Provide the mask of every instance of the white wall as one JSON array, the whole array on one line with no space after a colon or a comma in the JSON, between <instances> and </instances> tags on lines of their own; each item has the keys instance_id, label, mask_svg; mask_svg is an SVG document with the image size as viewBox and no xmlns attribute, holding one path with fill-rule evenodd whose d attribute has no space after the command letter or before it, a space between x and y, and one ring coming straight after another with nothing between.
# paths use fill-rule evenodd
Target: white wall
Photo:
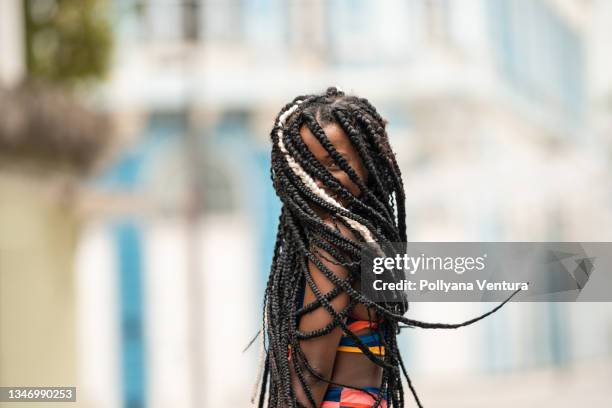
<instances>
[{"instance_id":1,"label":"white wall","mask_svg":"<svg viewBox=\"0 0 612 408\"><path fill-rule=\"evenodd\" d=\"M10 86L14 85L21 79L24 74L24 56L23 33L23 17L21 0L2 0L0 3L0 86Z\"/></svg>"},{"instance_id":2,"label":"white wall","mask_svg":"<svg viewBox=\"0 0 612 408\"><path fill-rule=\"evenodd\" d=\"M97 408L112 408L121 406L120 356L118 310L118 279L115 264L116 254L109 228L104 222L94 221L83 226L81 238L76 252L75 275L78 350L77 354L78 372L78 399L84 407Z\"/></svg>"}]
</instances>

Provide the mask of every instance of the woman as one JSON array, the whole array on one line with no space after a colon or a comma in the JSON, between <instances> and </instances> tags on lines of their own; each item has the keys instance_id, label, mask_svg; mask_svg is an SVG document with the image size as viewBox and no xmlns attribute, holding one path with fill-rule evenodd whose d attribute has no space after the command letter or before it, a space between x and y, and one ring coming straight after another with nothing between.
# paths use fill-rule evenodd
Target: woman
<instances>
[{"instance_id":1,"label":"woman","mask_svg":"<svg viewBox=\"0 0 612 408\"><path fill-rule=\"evenodd\" d=\"M396 338L400 327L454 328L475 322L501 307L470 321L454 325L424 323L402 317L407 308L406 302L376 303L364 296L359 287L360 255L365 243L372 243L379 249L392 242L406 242L405 197L400 171L385 130L386 122L366 99L346 95L337 88L330 88L323 94L298 96L280 111L272 131L272 178L275 190L283 203L270 275L265 294L263 331L268 349L262 353L262 374L256 387L259 407L367 407L404 407L404 398L400 370L404 375L416 401L420 405L402 361Z\"/></svg>"}]
</instances>

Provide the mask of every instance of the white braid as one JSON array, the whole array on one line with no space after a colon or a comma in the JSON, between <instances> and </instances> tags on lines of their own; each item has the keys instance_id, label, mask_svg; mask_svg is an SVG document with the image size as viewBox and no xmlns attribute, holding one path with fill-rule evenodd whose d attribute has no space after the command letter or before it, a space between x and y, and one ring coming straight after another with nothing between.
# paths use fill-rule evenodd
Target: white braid
<instances>
[{"instance_id":1,"label":"white braid","mask_svg":"<svg viewBox=\"0 0 612 408\"><path fill-rule=\"evenodd\" d=\"M319 187L309 174L304 170L300 164L296 162L286 149L283 140L283 131L286 118L296 111L302 101L297 101L292 107L279 117L278 146L285 157L289 166L293 171L310 190L325 201L341 209L346 210L343 206L332 197L327 194L323 189ZM362 224L354 220L344 216L341 216L347 223L362 235L366 242L375 242L375 241L369 229Z\"/></svg>"}]
</instances>

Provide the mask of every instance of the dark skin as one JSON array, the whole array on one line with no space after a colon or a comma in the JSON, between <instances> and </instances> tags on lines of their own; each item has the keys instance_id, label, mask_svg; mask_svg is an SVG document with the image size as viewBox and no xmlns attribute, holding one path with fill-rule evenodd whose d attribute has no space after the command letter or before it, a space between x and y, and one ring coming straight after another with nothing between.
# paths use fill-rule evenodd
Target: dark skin
<instances>
[{"instance_id":1,"label":"dark skin","mask_svg":"<svg viewBox=\"0 0 612 408\"><path fill-rule=\"evenodd\" d=\"M301 341L300 345L311 366L317 370L325 379L338 383L359 387L379 387L382 377L382 368L373 363L362 353L337 352L337 348L343 333L341 328L337 327L327 335ZM348 175L341 170L310 130L305 126L300 129L301 138L317 160L346 188L356 196L360 195L359 187L351 181ZM341 127L332 123L323 127L324 132L337 151L344 157L362 181L367 181L368 175L358 153ZM299 331L311 331L324 327L332 321L330 314L323 308L319 307L299 319ZM314 263L308 262L309 271L318 289L324 294L332 290L334 286ZM329 384L307 374L306 378L312 389L312 393L318 408L321 404ZM341 223L335 222L326 212L319 208L313 208L328 226L336 229L347 238L357 240L353 233ZM340 278L345 278L349 275L347 269L328 260L334 258L328 253L317 247L322 263ZM292 382L298 401L306 407L312 407L294 371L292 359ZM358 303L351 313L352 317L359 320L370 320L376 315L370 310L369 317L367 307ZM347 293L342 293L330 302L337 313L342 310L350 303ZM316 298L311 288L306 284L304 299L304 305L313 302ZM318 186L325 189L327 193L338 200L331 191L327 190L319 180L315 180ZM367 333L369 328L355 333L359 335ZM303 366L303 372L308 373Z\"/></svg>"}]
</instances>

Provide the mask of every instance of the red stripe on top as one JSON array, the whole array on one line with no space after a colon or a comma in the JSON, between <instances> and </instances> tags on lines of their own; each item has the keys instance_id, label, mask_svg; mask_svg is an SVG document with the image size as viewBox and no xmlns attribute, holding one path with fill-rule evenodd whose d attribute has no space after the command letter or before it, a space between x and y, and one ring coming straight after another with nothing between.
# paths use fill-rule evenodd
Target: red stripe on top
<instances>
[{"instance_id":1,"label":"red stripe on top","mask_svg":"<svg viewBox=\"0 0 612 408\"><path fill-rule=\"evenodd\" d=\"M376 322L372 322L365 320L357 320L359 321L355 321L347 326L350 330L354 333L367 328L374 329L378 328L378 323Z\"/></svg>"}]
</instances>

